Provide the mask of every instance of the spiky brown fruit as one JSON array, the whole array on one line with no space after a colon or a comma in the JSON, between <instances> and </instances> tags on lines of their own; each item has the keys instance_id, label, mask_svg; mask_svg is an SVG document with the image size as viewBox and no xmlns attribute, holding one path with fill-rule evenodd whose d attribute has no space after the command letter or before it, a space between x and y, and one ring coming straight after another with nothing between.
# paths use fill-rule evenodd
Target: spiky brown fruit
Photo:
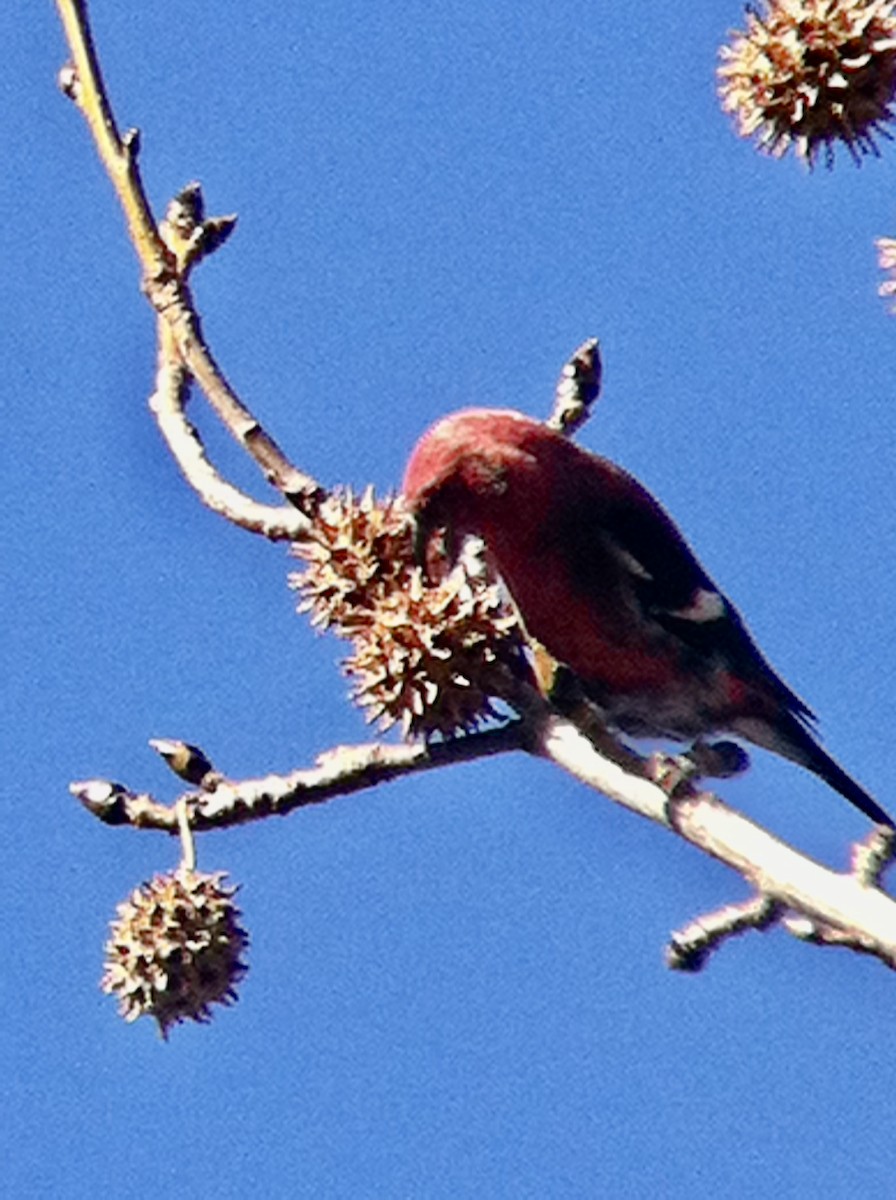
<instances>
[{"instance_id":1,"label":"spiky brown fruit","mask_svg":"<svg viewBox=\"0 0 896 1200\"><path fill-rule=\"evenodd\" d=\"M893 309L896 313L896 238L882 237L875 242L878 252L878 262L881 269L888 277L878 288L879 295L892 300Z\"/></svg>"},{"instance_id":2,"label":"spiky brown fruit","mask_svg":"<svg viewBox=\"0 0 896 1200\"><path fill-rule=\"evenodd\" d=\"M237 997L235 988L248 969L241 957L248 945L248 936L240 923L241 913L233 901L237 888L224 885L225 872L210 874L182 869L157 876L134 890L129 898L118 906L105 949L105 971L100 985L103 991L118 998L120 1016L130 1022L145 1014L154 1017L165 1039L171 1026L186 1020L206 1022L212 1018L212 1004L230 1005Z\"/></svg>"},{"instance_id":3,"label":"spiky brown fruit","mask_svg":"<svg viewBox=\"0 0 896 1200\"><path fill-rule=\"evenodd\" d=\"M378 502L371 487L357 499L350 491L334 491L320 506L307 537L292 546L292 553L305 562L304 570L290 575L290 586L300 593L299 611L310 613L312 625L324 629L331 627L344 636L369 622L370 614L383 598L404 585L413 563L412 532L409 518L399 501L388 497Z\"/></svg>"},{"instance_id":4,"label":"spiky brown fruit","mask_svg":"<svg viewBox=\"0 0 896 1200\"><path fill-rule=\"evenodd\" d=\"M519 674L522 664L521 638L516 616L508 610L498 588L468 575L461 565L436 587L425 584L418 568L411 569L401 588L393 590L378 604L371 623L355 631L353 654L344 662L344 670L353 679L352 698L366 710L368 720L377 720L385 728L399 722L405 735L451 734L470 731L497 714L491 699L507 690L507 673Z\"/></svg>"},{"instance_id":5,"label":"spiky brown fruit","mask_svg":"<svg viewBox=\"0 0 896 1200\"><path fill-rule=\"evenodd\" d=\"M406 735L450 734L471 730L496 714L491 700L506 690L507 670L518 674L523 668L522 637L517 620L497 588L482 573L459 566L439 584L428 584L414 561L411 522L399 499L376 500L370 489L358 500L349 493L334 493L323 506L309 538L294 547L294 553L305 561L305 569L292 575L289 583L300 593L299 611L310 611L312 623L351 640L354 649L342 666L352 681L351 698L385 728L398 723Z\"/></svg>"},{"instance_id":6,"label":"spiky brown fruit","mask_svg":"<svg viewBox=\"0 0 896 1200\"><path fill-rule=\"evenodd\" d=\"M791 148L812 167L823 150L827 166L832 165L835 142L843 143L856 163L866 154L878 154L876 137L891 137L885 126L894 119L893 99L896 88L896 19L893 0L766 0L761 12L751 6L746 13L746 32L733 31L730 42L720 49L719 92L723 109L734 116L740 136L755 138L762 150L779 158Z\"/></svg>"}]
</instances>

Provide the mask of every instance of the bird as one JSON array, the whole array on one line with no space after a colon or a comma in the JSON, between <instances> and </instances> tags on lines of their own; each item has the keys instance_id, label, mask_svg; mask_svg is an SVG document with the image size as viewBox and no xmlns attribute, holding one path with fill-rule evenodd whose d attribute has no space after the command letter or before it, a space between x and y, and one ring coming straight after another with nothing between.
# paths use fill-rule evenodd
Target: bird
<instances>
[{"instance_id":1,"label":"bird","mask_svg":"<svg viewBox=\"0 0 896 1200\"><path fill-rule=\"evenodd\" d=\"M468 536L482 539L488 569L504 582L527 633L571 672L609 726L630 737L686 742L725 732L789 759L814 773L878 825L895 826L892 817L822 747L815 732L815 715L765 659L733 604L713 582L664 508L635 477L613 462L588 451L542 422L510 409L471 408L443 417L419 439L407 462L402 488L422 562L455 562Z\"/></svg>"}]
</instances>

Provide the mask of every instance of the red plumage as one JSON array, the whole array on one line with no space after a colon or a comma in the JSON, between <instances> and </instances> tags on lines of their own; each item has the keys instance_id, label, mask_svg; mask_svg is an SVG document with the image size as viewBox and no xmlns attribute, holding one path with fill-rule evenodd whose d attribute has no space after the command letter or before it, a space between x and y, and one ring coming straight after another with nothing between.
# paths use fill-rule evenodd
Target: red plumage
<instances>
[{"instance_id":1,"label":"red plumage","mask_svg":"<svg viewBox=\"0 0 896 1200\"><path fill-rule=\"evenodd\" d=\"M403 488L425 544L436 530L444 531L450 556L455 557L466 534L482 537L491 566L507 586L530 634L573 672L610 723L627 734L684 740L727 730L793 760L813 771L876 822L893 825L891 817L820 747L811 730L812 713L767 664L732 605L713 584L662 507L631 475L533 419L509 410L468 409L439 421L417 444L408 463Z\"/></svg>"}]
</instances>

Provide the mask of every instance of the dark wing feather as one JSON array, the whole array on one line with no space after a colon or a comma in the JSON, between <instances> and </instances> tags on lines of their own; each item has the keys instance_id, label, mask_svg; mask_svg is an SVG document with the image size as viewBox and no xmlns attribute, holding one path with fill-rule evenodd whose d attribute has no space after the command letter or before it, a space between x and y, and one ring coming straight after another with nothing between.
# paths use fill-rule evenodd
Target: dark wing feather
<instances>
[{"instance_id":1,"label":"dark wing feather","mask_svg":"<svg viewBox=\"0 0 896 1200\"><path fill-rule=\"evenodd\" d=\"M665 510L633 477L606 460L599 460L604 468L602 486L575 498L577 555L583 573L605 570L608 550L627 573L630 587L645 618L658 624L680 643L696 671L720 666L780 704L802 722L814 721L814 714L782 680L759 650L736 609L704 570Z\"/></svg>"}]
</instances>

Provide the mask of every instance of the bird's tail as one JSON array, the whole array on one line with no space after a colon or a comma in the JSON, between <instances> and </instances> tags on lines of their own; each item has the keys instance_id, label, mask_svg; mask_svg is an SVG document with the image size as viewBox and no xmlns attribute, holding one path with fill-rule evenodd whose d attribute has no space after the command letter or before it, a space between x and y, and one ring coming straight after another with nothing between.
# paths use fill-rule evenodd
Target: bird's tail
<instances>
[{"instance_id":1,"label":"bird's tail","mask_svg":"<svg viewBox=\"0 0 896 1200\"><path fill-rule=\"evenodd\" d=\"M862 812L874 823L896 828L894 820L821 746L798 717L789 713L785 720L778 719L773 723L762 719L748 718L732 723L731 729L760 746L786 757L813 772Z\"/></svg>"}]
</instances>

